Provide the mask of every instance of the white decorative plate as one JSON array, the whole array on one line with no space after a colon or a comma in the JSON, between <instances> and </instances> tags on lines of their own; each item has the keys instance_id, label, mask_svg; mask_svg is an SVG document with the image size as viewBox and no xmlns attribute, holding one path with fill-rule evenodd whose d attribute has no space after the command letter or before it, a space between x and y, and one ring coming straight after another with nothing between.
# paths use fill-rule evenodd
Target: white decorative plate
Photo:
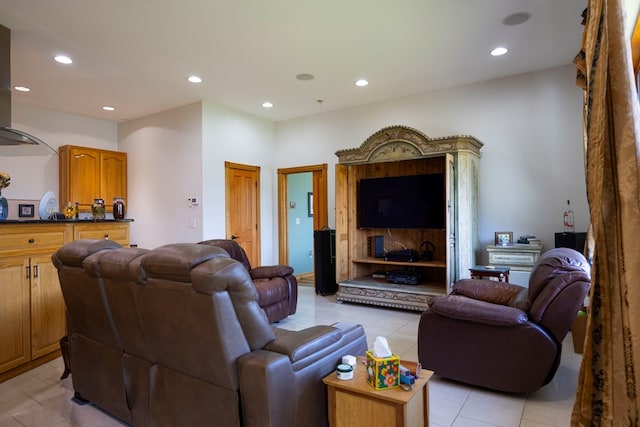
<instances>
[{"instance_id":1,"label":"white decorative plate","mask_svg":"<svg viewBox=\"0 0 640 427\"><path fill-rule=\"evenodd\" d=\"M44 220L49 219L50 216L56 212L57 208L57 201L53 192L51 191L47 191L40 200L38 210L40 218Z\"/></svg>"}]
</instances>

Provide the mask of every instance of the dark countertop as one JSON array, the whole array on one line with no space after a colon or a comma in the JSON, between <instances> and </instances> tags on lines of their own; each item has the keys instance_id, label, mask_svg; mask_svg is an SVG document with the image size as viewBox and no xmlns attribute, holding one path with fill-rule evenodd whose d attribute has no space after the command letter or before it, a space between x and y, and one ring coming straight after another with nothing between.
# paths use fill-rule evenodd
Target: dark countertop
<instances>
[{"instance_id":1,"label":"dark countertop","mask_svg":"<svg viewBox=\"0 0 640 427\"><path fill-rule=\"evenodd\" d=\"M63 219L53 220L31 219L10 219L6 220L0 220L0 227L4 224L45 224L68 223L89 224L94 223L96 224L103 223L133 222L133 219L124 219L120 220L110 219L99 220L87 219Z\"/></svg>"}]
</instances>

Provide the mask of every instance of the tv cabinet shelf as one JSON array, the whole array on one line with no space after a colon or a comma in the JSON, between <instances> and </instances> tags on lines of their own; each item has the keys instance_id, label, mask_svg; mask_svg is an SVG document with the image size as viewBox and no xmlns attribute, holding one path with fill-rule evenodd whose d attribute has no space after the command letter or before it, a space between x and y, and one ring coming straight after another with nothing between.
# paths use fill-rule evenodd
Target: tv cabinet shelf
<instances>
[{"instance_id":1,"label":"tv cabinet shelf","mask_svg":"<svg viewBox=\"0 0 640 427\"><path fill-rule=\"evenodd\" d=\"M438 260L430 261L402 262L398 261L388 261L383 258L366 257L352 260L355 263L366 264L389 265L407 267L423 267L442 268L446 268L447 266L445 261L436 261Z\"/></svg>"}]
</instances>

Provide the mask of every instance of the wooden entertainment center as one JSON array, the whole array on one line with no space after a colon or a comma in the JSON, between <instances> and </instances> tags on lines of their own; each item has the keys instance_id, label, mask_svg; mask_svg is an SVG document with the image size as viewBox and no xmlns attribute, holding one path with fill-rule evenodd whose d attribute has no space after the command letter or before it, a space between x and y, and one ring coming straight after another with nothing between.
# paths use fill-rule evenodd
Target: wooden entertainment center
<instances>
[{"instance_id":1,"label":"wooden entertainment center","mask_svg":"<svg viewBox=\"0 0 640 427\"><path fill-rule=\"evenodd\" d=\"M430 138L418 130L404 126L391 126L380 130L365 140L359 148L336 151L339 161L336 167L336 277L338 285L337 301L370 304L419 311L426 309L429 297L448 293L456 280L469 276L469 268L475 265L475 255L478 245L477 231L478 205L478 178L481 142L471 136L453 136L438 138ZM425 174L444 173L446 206L445 227L441 229L358 229L357 214L358 185L361 179ZM431 259L412 262L386 261L384 257L374 257L369 247L370 236L384 236L384 250L389 251L405 248L419 250L423 242L432 242L434 249ZM391 270L412 271L419 273L420 280L417 285L390 283L383 277Z\"/></svg>"}]
</instances>

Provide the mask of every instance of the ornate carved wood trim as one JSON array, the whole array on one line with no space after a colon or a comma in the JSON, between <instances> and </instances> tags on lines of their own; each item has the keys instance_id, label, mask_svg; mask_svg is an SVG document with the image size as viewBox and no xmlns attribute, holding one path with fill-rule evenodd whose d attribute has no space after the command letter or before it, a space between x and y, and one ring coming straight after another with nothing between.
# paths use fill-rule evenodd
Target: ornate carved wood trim
<instances>
[{"instance_id":1,"label":"ornate carved wood trim","mask_svg":"<svg viewBox=\"0 0 640 427\"><path fill-rule=\"evenodd\" d=\"M339 163L353 164L362 163L371 163L428 157L462 151L471 152L480 157L480 149L484 144L471 135L458 135L435 138L431 138L419 131L410 127L401 125L396 125L384 128L378 131L365 140L358 148L340 150L335 153L339 159Z\"/></svg>"}]
</instances>

